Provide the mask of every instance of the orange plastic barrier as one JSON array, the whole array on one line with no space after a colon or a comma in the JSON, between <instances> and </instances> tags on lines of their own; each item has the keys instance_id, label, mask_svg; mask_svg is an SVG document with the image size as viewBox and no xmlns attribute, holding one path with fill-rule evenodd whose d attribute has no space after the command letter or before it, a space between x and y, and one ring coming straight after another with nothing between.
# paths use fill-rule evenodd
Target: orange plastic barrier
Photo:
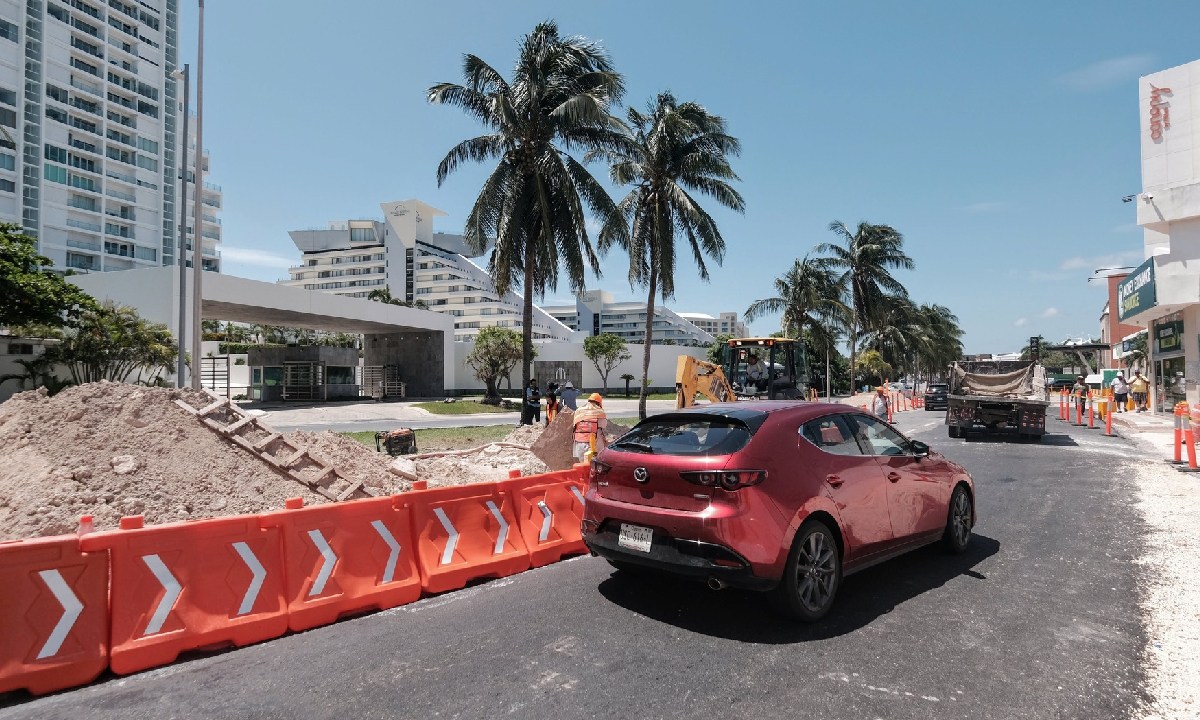
<instances>
[{"instance_id":1,"label":"orange plastic barrier","mask_svg":"<svg viewBox=\"0 0 1200 720\"><path fill-rule=\"evenodd\" d=\"M122 675L172 662L183 651L209 646L232 644L240 646L276 637L287 630L287 608L284 598L284 571L280 531L275 528L260 529L258 516L239 516L143 528L141 515L121 519L121 530L84 535L79 546L86 551L109 550L111 571L111 669Z\"/></svg>"},{"instance_id":2,"label":"orange plastic barrier","mask_svg":"<svg viewBox=\"0 0 1200 720\"><path fill-rule=\"evenodd\" d=\"M511 479L500 483L502 491L513 498L520 532L528 550L532 567L540 567L555 562L567 555L583 553L587 550L582 538L583 495L586 490L586 482L583 478L588 465L580 465L569 470Z\"/></svg>"},{"instance_id":3,"label":"orange plastic barrier","mask_svg":"<svg viewBox=\"0 0 1200 720\"><path fill-rule=\"evenodd\" d=\"M518 527L511 496L501 491L496 483L487 483L416 490L404 497L411 505L418 566L423 589L435 593L464 587L470 580L485 577L502 577L520 572L530 567L530 558Z\"/></svg>"},{"instance_id":4,"label":"orange plastic barrier","mask_svg":"<svg viewBox=\"0 0 1200 720\"><path fill-rule=\"evenodd\" d=\"M302 499L289 500L285 511L263 514L262 527L278 527L283 534L288 625L292 630L301 631L336 621L339 616L374 609L385 609L412 602L421 596L421 584L413 549L411 514L409 506L400 504L401 496L322 505L304 508Z\"/></svg>"},{"instance_id":5,"label":"orange plastic barrier","mask_svg":"<svg viewBox=\"0 0 1200 720\"><path fill-rule=\"evenodd\" d=\"M103 553L86 554L80 551L78 537L71 535L0 544L0 693L23 688L35 694L42 694L86 683L96 678L108 666L108 557Z\"/></svg>"}]
</instances>

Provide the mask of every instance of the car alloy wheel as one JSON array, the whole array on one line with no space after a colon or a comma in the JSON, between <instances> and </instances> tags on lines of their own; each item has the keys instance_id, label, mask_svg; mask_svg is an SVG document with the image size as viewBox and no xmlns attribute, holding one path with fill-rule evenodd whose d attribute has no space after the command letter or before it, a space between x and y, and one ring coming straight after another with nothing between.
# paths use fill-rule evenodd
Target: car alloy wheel
<instances>
[{"instance_id":1,"label":"car alloy wheel","mask_svg":"<svg viewBox=\"0 0 1200 720\"><path fill-rule=\"evenodd\" d=\"M784 575L773 596L776 607L786 616L806 622L816 621L825 615L832 605L841 581L841 562L839 549L829 528L822 521L810 520L799 530L789 556Z\"/></svg>"},{"instance_id":2,"label":"car alloy wheel","mask_svg":"<svg viewBox=\"0 0 1200 720\"><path fill-rule=\"evenodd\" d=\"M948 551L955 554L963 552L969 543L972 529L972 502L966 488L960 485L955 488L950 501L947 524L943 538L944 544Z\"/></svg>"}]
</instances>

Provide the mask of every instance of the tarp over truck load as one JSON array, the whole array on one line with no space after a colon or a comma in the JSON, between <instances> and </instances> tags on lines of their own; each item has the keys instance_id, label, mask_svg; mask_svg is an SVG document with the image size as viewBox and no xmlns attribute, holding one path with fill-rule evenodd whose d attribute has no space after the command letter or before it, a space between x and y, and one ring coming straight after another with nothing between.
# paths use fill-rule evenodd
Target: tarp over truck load
<instances>
[{"instance_id":1,"label":"tarp over truck load","mask_svg":"<svg viewBox=\"0 0 1200 720\"><path fill-rule=\"evenodd\" d=\"M972 361L955 363L951 369L950 394L954 395L1045 400L1045 376L1043 366L1027 361Z\"/></svg>"}]
</instances>

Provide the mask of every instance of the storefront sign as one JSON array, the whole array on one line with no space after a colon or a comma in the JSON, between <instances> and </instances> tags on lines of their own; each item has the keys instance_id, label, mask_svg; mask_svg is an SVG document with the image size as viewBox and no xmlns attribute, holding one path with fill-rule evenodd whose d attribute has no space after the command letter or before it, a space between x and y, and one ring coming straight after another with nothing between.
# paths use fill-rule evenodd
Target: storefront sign
<instances>
[{"instance_id":1,"label":"storefront sign","mask_svg":"<svg viewBox=\"0 0 1200 720\"><path fill-rule=\"evenodd\" d=\"M1156 302L1156 296L1154 272L1154 258L1149 258L1126 278L1118 284L1117 291L1119 306L1119 319L1123 321L1154 306Z\"/></svg>"},{"instance_id":2,"label":"storefront sign","mask_svg":"<svg viewBox=\"0 0 1200 720\"><path fill-rule=\"evenodd\" d=\"M1172 90L1166 87L1160 88L1150 85L1151 93L1150 97L1149 118L1150 135L1153 141L1161 141L1165 130L1170 128L1169 101L1163 99L1162 95L1173 95Z\"/></svg>"},{"instance_id":3,"label":"storefront sign","mask_svg":"<svg viewBox=\"0 0 1200 720\"><path fill-rule=\"evenodd\" d=\"M1171 321L1160 324L1156 324L1154 328L1156 343L1156 354L1176 353L1182 351L1183 321Z\"/></svg>"}]
</instances>

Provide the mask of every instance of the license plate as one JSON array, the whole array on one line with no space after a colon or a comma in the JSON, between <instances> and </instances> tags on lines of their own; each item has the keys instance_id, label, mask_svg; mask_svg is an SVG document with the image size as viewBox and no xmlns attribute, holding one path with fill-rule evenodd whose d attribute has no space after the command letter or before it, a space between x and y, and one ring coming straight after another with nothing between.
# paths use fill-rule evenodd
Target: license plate
<instances>
[{"instance_id":1,"label":"license plate","mask_svg":"<svg viewBox=\"0 0 1200 720\"><path fill-rule=\"evenodd\" d=\"M622 523L618 541L619 546L630 549L646 553L650 552L651 548L653 531L649 528Z\"/></svg>"}]
</instances>

